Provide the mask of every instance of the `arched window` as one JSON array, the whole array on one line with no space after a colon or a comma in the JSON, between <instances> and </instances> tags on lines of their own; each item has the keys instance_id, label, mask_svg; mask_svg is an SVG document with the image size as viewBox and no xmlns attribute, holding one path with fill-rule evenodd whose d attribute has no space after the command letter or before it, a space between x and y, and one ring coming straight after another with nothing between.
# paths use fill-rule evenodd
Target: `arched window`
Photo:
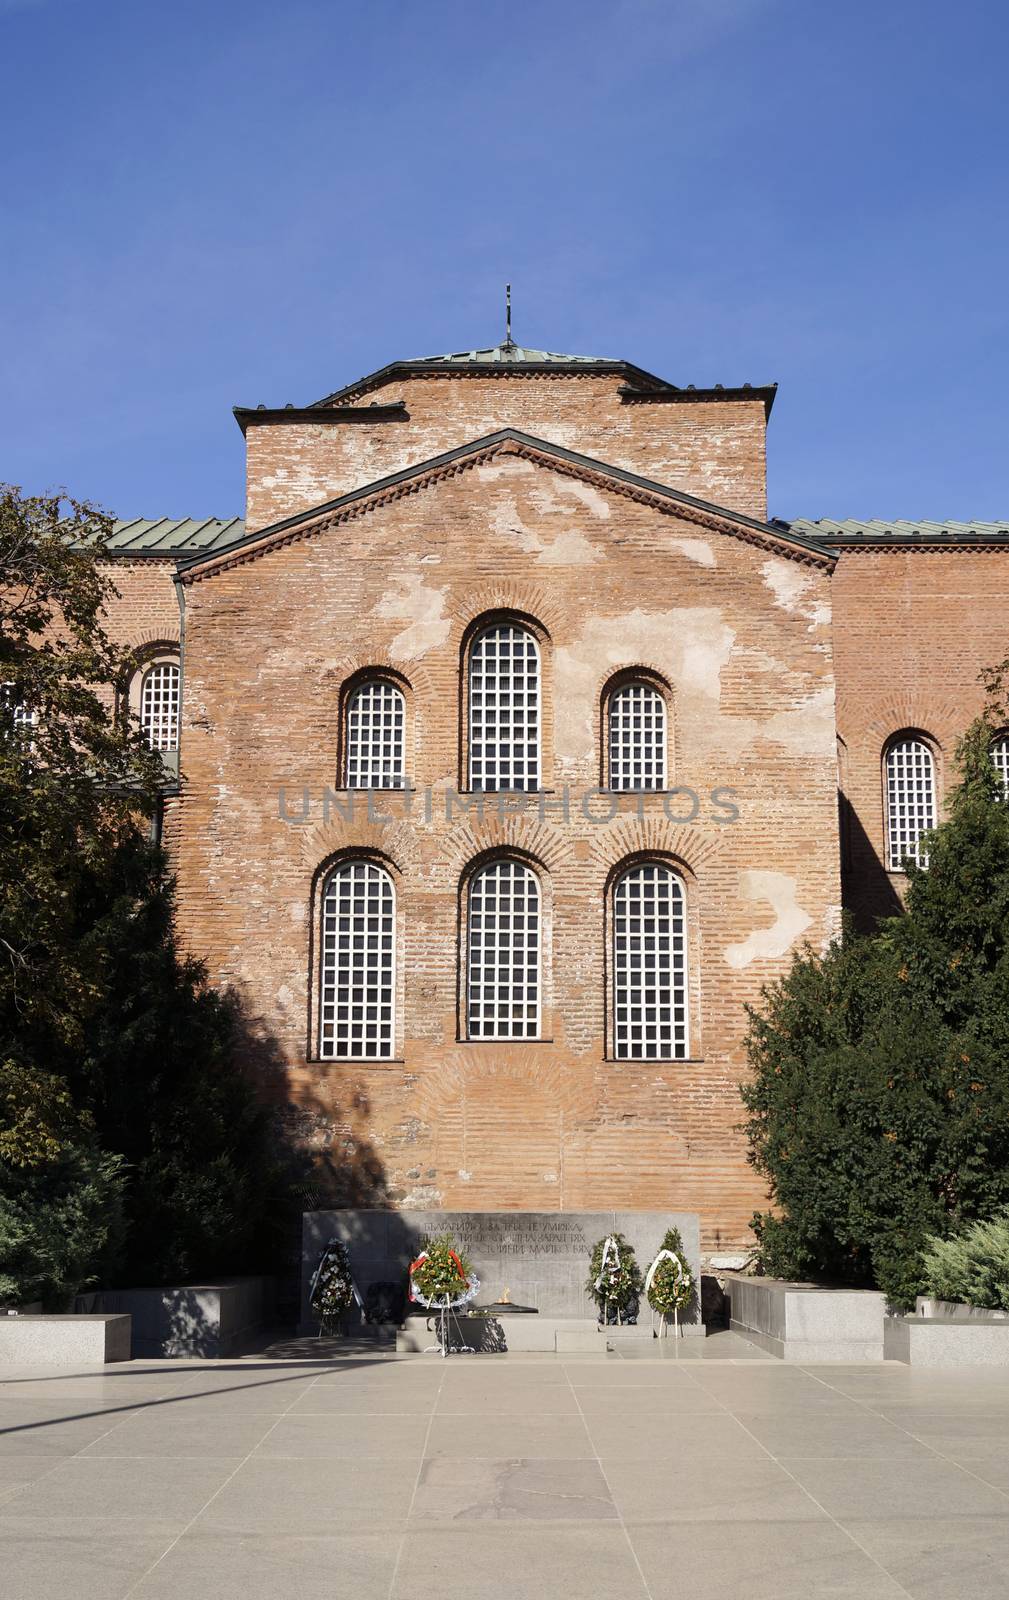
<instances>
[{"instance_id":1,"label":"arched window","mask_svg":"<svg viewBox=\"0 0 1009 1600\"><path fill-rule=\"evenodd\" d=\"M348 788L398 789L404 787L404 765L405 701L402 692L395 684L384 678L372 678L357 686L347 698L345 741L345 783Z\"/></svg>"},{"instance_id":2,"label":"arched window","mask_svg":"<svg viewBox=\"0 0 1009 1600\"><path fill-rule=\"evenodd\" d=\"M178 749L180 683L180 668L175 662L155 662L144 672L141 688L140 719L143 732L151 749L167 752Z\"/></svg>"},{"instance_id":3,"label":"arched window","mask_svg":"<svg viewBox=\"0 0 1009 1600\"><path fill-rule=\"evenodd\" d=\"M13 682L4 682L0 687L0 714L2 714L2 728L4 736L12 732L31 741L31 730L38 725L38 712L25 701L21 692Z\"/></svg>"},{"instance_id":4,"label":"arched window","mask_svg":"<svg viewBox=\"0 0 1009 1600\"><path fill-rule=\"evenodd\" d=\"M1003 799L1009 801L1009 732L1003 732L994 739L990 747L991 759L1000 783Z\"/></svg>"},{"instance_id":5,"label":"arched window","mask_svg":"<svg viewBox=\"0 0 1009 1600\"><path fill-rule=\"evenodd\" d=\"M642 680L624 682L611 692L608 699L608 765L609 788L615 790L660 790L666 787L666 709L664 697L652 684Z\"/></svg>"},{"instance_id":6,"label":"arched window","mask_svg":"<svg viewBox=\"0 0 1009 1600\"><path fill-rule=\"evenodd\" d=\"M613 1049L616 1059L658 1060L687 1058L688 1052L686 900L682 879L669 867L659 862L645 862L623 871L613 887Z\"/></svg>"},{"instance_id":7,"label":"arched window","mask_svg":"<svg viewBox=\"0 0 1009 1600\"><path fill-rule=\"evenodd\" d=\"M920 847L921 836L935 826L935 798L934 763L931 749L919 736L904 735L891 742L887 749L885 762L886 794L887 864L889 871L902 871L905 858L923 867L928 859Z\"/></svg>"},{"instance_id":8,"label":"arched window","mask_svg":"<svg viewBox=\"0 0 1009 1600\"><path fill-rule=\"evenodd\" d=\"M469 885L467 917L467 1036L471 1039L534 1039L540 1035L540 892L537 877L531 869L512 858L495 859L474 874Z\"/></svg>"},{"instance_id":9,"label":"arched window","mask_svg":"<svg viewBox=\"0 0 1009 1600\"><path fill-rule=\"evenodd\" d=\"M326 880L322 898L319 1054L324 1058L361 1060L390 1058L394 1055L395 889L386 869L366 859L351 859L338 866Z\"/></svg>"},{"instance_id":10,"label":"arched window","mask_svg":"<svg viewBox=\"0 0 1009 1600\"><path fill-rule=\"evenodd\" d=\"M472 641L469 660L469 785L474 791L536 790L540 783L540 665L538 644L531 632L516 623L501 621L481 630Z\"/></svg>"}]
</instances>

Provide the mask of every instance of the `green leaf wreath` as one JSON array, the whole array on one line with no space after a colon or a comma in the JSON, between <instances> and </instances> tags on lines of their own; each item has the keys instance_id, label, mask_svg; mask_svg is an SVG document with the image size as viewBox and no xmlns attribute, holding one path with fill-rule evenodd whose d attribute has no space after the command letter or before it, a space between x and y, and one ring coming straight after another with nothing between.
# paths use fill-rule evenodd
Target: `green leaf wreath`
<instances>
[{"instance_id":1,"label":"green leaf wreath","mask_svg":"<svg viewBox=\"0 0 1009 1600\"><path fill-rule=\"evenodd\" d=\"M451 1235L446 1233L431 1240L425 1247L424 1253L410 1267L411 1284L428 1302L457 1299L469 1288L472 1275L471 1263L465 1252L456 1246Z\"/></svg>"},{"instance_id":2,"label":"green leaf wreath","mask_svg":"<svg viewBox=\"0 0 1009 1600\"><path fill-rule=\"evenodd\" d=\"M667 1230L657 1253L670 1250L676 1258L679 1266L667 1257L660 1261L651 1277L647 1298L652 1309L668 1316L685 1309L693 1295L694 1285L681 1235L677 1228L672 1227Z\"/></svg>"},{"instance_id":3,"label":"green leaf wreath","mask_svg":"<svg viewBox=\"0 0 1009 1600\"><path fill-rule=\"evenodd\" d=\"M354 1295L349 1256L343 1243L335 1239L328 1245L320 1266L311 1298L311 1308L326 1333L338 1332L342 1319L352 1303Z\"/></svg>"},{"instance_id":4,"label":"green leaf wreath","mask_svg":"<svg viewBox=\"0 0 1009 1600\"><path fill-rule=\"evenodd\" d=\"M589 1277L586 1284L586 1291L593 1299L600 1311L600 1321L636 1321L639 1300L643 1285L642 1275L636 1260L633 1248L622 1233L614 1233L596 1242L591 1254Z\"/></svg>"}]
</instances>

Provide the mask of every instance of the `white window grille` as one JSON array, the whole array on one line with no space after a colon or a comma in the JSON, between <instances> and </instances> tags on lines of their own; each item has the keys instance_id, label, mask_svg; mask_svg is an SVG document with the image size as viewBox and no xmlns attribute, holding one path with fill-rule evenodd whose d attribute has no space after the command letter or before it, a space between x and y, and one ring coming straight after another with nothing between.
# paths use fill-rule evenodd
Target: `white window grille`
<instances>
[{"instance_id":1,"label":"white window grille","mask_svg":"<svg viewBox=\"0 0 1009 1600\"><path fill-rule=\"evenodd\" d=\"M379 865L365 860L351 860L338 867L327 880L322 900L320 1014L320 1057L334 1059L389 1059L394 1055L395 891L390 875Z\"/></svg>"},{"instance_id":2,"label":"white window grille","mask_svg":"<svg viewBox=\"0 0 1009 1600\"><path fill-rule=\"evenodd\" d=\"M377 677L360 685L350 696L347 706L346 737L346 786L352 788L398 789L404 786L404 753L405 701L402 692L389 681Z\"/></svg>"},{"instance_id":3,"label":"white window grille","mask_svg":"<svg viewBox=\"0 0 1009 1600\"><path fill-rule=\"evenodd\" d=\"M1002 733L994 740L990 748L991 759L1000 783L1003 799L1009 801L1009 733Z\"/></svg>"},{"instance_id":4,"label":"white window grille","mask_svg":"<svg viewBox=\"0 0 1009 1600\"><path fill-rule=\"evenodd\" d=\"M540 1027L540 897L537 876L520 862L500 858L477 872L471 880L468 899L467 1032L470 1039L497 1039L538 1038Z\"/></svg>"},{"instance_id":5,"label":"white window grille","mask_svg":"<svg viewBox=\"0 0 1009 1600\"><path fill-rule=\"evenodd\" d=\"M609 743L609 787L614 790L662 790L666 783L666 713L665 702L660 692L647 682L628 682L612 692L608 705Z\"/></svg>"},{"instance_id":6,"label":"white window grille","mask_svg":"<svg viewBox=\"0 0 1009 1600\"><path fill-rule=\"evenodd\" d=\"M180 682L180 670L178 664L166 662L153 665L143 676L141 696L141 726L150 749L168 752L178 749Z\"/></svg>"},{"instance_id":7,"label":"white window grille","mask_svg":"<svg viewBox=\"0 0 1009 1600\"><path fill-rule=\"evenodd\" d=\"M676 873L662 863L644 863L625 872L618 880L613 891L614 1055L619 1059L658 1060L687 1058L688 1048L686 909L684 886Z\"/></svg>"},{"instance_id":8,"label":"white window grille","mask_svg":"<svg viewBox=\"0 0 1009 1600\"><path fill-rule=\"evenodd\" d=\"M886 754L887 863L889 871L902 871L905 858L920 866L927 866L927 856L921 846L921 837L935 826L934 766L931 750L920 738L906 737L891 743Z\"/></svg>"},{"instance_id":9,"label":"white window grille","mask_svg":"<svg viewBox=\"0 0 1009 1600\"><path fill-rule=\"evenodd\" d=\"M12 682L4 682L0 687L0 709L3 718L4 732L12 731L25 733L38 725L38 711L27 704Z\"/></svg>"},{"instance_id":10,"label":"white window grille","mask_svg":"<svg viewBox=\"0 0 1009 1600\"><path fill-rule=\"evenodd\" d=\"M527 630L508 622L485 628L472 643L469 666L469 779L472 790L537 790L539 783L539 650L535 639Z\"/></svg>"}]
</instances>

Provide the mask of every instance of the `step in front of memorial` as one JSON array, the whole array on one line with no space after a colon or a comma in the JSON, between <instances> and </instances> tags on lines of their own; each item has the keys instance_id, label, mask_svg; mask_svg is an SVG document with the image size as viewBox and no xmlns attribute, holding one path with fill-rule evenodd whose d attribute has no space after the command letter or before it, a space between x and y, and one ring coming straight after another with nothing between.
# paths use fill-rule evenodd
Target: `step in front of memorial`
<instances>
[{"instance_id":1,"label":"step in front of memorial","mask_svg":"<svg viewBox=\"0 0 1009 1600\"><path fill-rule=\"evenodd\" d=\"M594 1319L564 1319L535 1316L506 1318L461 1316L452 1317L449 1332L450 1344L461 1342L478 1351L501 1353L516 1351L527 1353L574 1353L581 1352L604 1353L607 1347L606 1330L600 1330ZM438 1344L438 1320L413 1316L397 1334L396 1353L419 1353Z\"/></svg>"},{"instance_id":2,"label":"step in front of memorial","mask_svg":"<svg viewBox=\"0 0 1009 1600\"><path fill-rule=\"evenodd\" d=\"M556 1318L537 1316L494 1316L492 1311L488 1316L459 1316L450 1318L449 1344L462 1343L484 1353L601 1353L630 1343L656 1345L664 1342L654 1338L649 1323L600 1327L594 1318ZM438 1317L424 1318L414 1314L396 1334L396 1353L416 1353L431 1349L438 1344ZM705 1330L700 1327L693 1332L703 1337Z\"/></svg>"}]
</instances>

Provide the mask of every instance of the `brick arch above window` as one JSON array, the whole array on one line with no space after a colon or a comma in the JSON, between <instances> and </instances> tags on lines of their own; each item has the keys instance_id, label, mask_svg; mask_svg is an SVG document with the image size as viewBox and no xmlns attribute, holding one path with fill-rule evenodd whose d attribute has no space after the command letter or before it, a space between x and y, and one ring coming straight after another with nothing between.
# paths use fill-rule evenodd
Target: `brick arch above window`
<instances>
[{"instance_id":1,"label":"brick arch above window","mask_svg":"<svg viewBox=\"0 0 1009 1600\"><path fill-rule=\"evenodd\" d=\"M489 800L484 818L460 817L457 826L444 837L443 848L447 869L460 882L475 862L497 853L515 853L545 875L557 873L571 858L571 842L565 830L554 826L547 820L541 821L537 814L497 816Z\"/></svg>"},{"instance_id":2,"label":"brick arch above window","mask_svg":"<svg viewBox=\"0 0 1009 1600\"><path fill-rule=\"evenodd\" d=\"M649 857L665 860L690 880L721 869L719 861L725 845L724 834L702 830L691 824L677 824L660 817L632 818L628 817L595 827L591 847L594 861L607 879L626 861Z\"/></svg>"},{"instance_id":3,"label":"brick arch above window","mask_svg":"<svg viewBox=\"0 0 1009 1600\"><path fill-rule=\"evenodd\" d=\"M867 718L865 706L858 703L850 705L844 701L843 684L839 688L836 720L838 729L847 742L852 760L868 746L877 754L898 730L916 728L930 730L929 735L937 749L951 748L964 728L963 704L952 698L917 690L886 697L871 707Z\"/></svg>"},{"instance_id":4,"label":"brick arch above window","mask_svg":"<svg viewBox=\"0 0 1009 1600\"><path fill-rule=\"evenodd\" d=\"M508 581L486 583L462 595L450 609L452 635L461 647L474 626L487 616L502 614L525 618L541 630L547 641L556 638L564 624L564 614L549 588L536 584L526 584Z\"/></svg>"}]
</instances>

